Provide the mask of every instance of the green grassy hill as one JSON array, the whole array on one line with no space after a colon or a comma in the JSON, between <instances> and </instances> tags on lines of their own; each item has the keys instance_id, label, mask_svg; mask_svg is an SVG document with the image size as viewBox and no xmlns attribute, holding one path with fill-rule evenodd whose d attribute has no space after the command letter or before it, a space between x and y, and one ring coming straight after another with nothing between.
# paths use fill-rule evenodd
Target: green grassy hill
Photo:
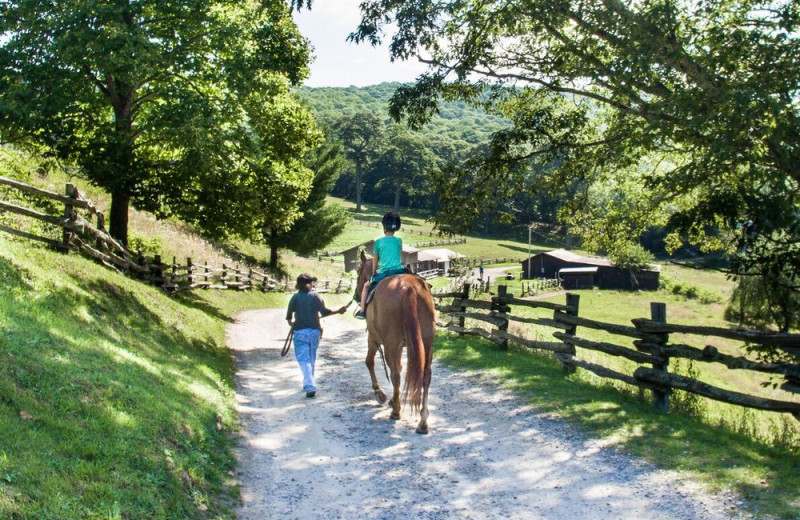
<instances>
[{"instance_id":1,"label":"green grassy hill","mask_svg":"<svg viewBox=\"0 0 800 520\"><path fill-rule=\"evenodd\" d=\"M272 295L204 292L172 296L74 255L64 256L0 234L0 377L0 518L17 519L163 518L233 518L227 505L236 499L236 488L228 482L234 466L228 433L236 428L232 358L224 343L226 326L237 309L284 304L280 296Z\"/></svg>"}]
</instances>

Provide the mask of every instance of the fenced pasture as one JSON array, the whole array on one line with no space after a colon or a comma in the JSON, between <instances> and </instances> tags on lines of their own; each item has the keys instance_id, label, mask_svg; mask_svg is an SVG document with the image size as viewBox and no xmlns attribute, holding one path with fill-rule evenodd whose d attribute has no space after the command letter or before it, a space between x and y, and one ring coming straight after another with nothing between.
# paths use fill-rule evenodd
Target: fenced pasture
<instances>
[{"instance_id":1,"label":"fenced pasture","mask_svg":"<svg viewBox=\"0 0 800 520\"><path fill-rule=\"evenodd\" d=\"M651 302L649 316L631 316L631 326L588 319L580 315L580 295L567 293L565 303L516 298L500 286L497 295L488 300L476 299L469 286L464 286L461 291L438 294L441 327L456 333L483 337L505 348L511 343L542 352L549 352L570 372L580 368L604 379L622 383L652 393L654 407L666 412L670 409L670 394L680 391L736 406L787 414L800 421L800 365L793 363L769 363L742 352L768 346L794 355L800 355L800 334L781 334L668 322L666 304ZM679 374L674 368L684 365L696 368ZM703 380L706 374L723 372L709 380Z\"/></svg>"}]
</instances>

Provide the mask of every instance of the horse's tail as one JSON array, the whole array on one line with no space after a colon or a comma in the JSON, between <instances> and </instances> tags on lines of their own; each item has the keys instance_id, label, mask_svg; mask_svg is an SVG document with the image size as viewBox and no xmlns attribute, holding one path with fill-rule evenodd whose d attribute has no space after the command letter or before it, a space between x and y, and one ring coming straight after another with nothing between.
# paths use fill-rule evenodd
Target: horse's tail
<instances>
[{"instance_id":1,"label":"horse's tail","mask_svg":"<svg viewBox=\"0 0 800 520\"><path fill-rule=\"evenodd\" d=\"M412 287L406 286L401 289L402 293L401 300L402 304L403 324L407 354L407 364L406 379L403 394L403 400L411 405L413 411L416 412L420 410L422 400L424 376L427 359L419 319L418 296Z\"/></svg>"}]
</instances>

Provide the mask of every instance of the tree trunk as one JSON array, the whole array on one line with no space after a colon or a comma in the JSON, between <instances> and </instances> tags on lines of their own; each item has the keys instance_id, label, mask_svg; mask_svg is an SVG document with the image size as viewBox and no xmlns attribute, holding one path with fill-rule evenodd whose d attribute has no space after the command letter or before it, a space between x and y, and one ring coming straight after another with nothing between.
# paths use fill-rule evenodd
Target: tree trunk
<instances>
[{"instance_id":1,"label":"tree trunk","mask_svg":"<svg viewBox=\"0 0 800 520\"><path fill-rule=\"evenodd\" d=\"M123 176L130 175L134 164L134 140L132 131L133 119L131 111L132 101L135 94L133 89L128 89L118 82L114 80L113 76L108 76L106 80L110 99L114 108L115 120L115 127L113 149L109 159L109 168L117 170L117 175ZM110 211L109 233L127 248L128 242L129 209L131 194L130 187L117 185L112 191L112 197Z\"/></svg>"},{"instance_id":2,"label":"tree trunk","mask_svg":"<svg viewBox=\"0 0 800 520\"><path fill-rule=\"evenodd\" d=\"M130 194L114 191L112 194L110 213L109 231L110 235L116 239L126 247L128 244L128 226L129 212Z\"/></svg>"},{"instance_id":3,"label":"tree trunk","mask_svg":"<svg viewBox=\"0 0 800 520\"><path fill-rule=\"evenodd\" d=\"M361 195L362 191L362 166L361 161L356 161L356 173L355 178L356 184L356 212L362 212L362 205Z\"/></svg>"},{"instance_id":4,"label":"tree trunk","mask_svg":"<svg viewBox=\"0 0 800 520\"><path fill-rule=\"evenodd\" d=\"M399 212L400 208L400 199L401 191L399 187L396 187L394 191L394 202L393 209L395 212Z\"/></svg>"},{"instance_id":5,"label":"tree trunk","mask_svg":"<svg viewBox=\"0 0 800 520\"><path fill-rule=\"evenodd\" d=\"M269 266L272 271L276 272L278 265L279 251L277 245L275 244L275 240L270 240L270 251ZM270 230L270 235L273 239L276 237L277 233L275 229Z\"/></svg>"}]
</instances>

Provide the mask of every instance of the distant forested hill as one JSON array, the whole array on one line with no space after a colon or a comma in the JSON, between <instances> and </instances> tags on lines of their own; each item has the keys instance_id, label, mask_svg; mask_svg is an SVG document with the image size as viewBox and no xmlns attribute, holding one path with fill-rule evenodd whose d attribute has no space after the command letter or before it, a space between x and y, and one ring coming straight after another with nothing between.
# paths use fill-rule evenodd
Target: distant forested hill
<instances>
[{"instance_id":1,"label":"distant forested hill","mask_svg":"<svg viewBox=\"0 0 800 520\"><path fill-rule=\"evenodd\" d=\"M444 143L456 150L465 151L478 144L486 142L492 133L508 125L501 117L488 114L480 109L458 102L444 102L440 108L440 113L418 133L433 150L440 149ZM327 87L317 88L301 87L297 93L310 104L322 126L329 126L345 114L367 111L379 116L388 124L392 122L388 114L388 102L393 93L402 84L394 82L365 87Z\"/></svg>"},{"instance_id":2,"label":"distant forested hill","mask_svg":"<svg viewBox=\"0 0 800 520\"><path fill-rule=\"evenodd\" d=\"M331 130L342 124L352 124L353 119L368 125L367 120L361 120L358 116L367 113L377 118L376 124L383 123L382 137L369 144L363 144L357 155L364 156L361 173L362 201L372 203L434 209L438 202L438 189L433 178L446 164L462 162L473 149L487 143L493 133L511 124L502 118L461 102L443 102L437 115L422 130L412 132L403 125L396 125L388 114L389 102L395 91L404 84L389 82L367 87L301 87L296 90L297 95L308 104L322 127ZM353 153L345 151L347 164L331 193L354 201L358 199L358 167L353 160ZM360 143L359 139L349 137L343 145L347 148L348 143Z\"/></svg>"}]
</instances>

